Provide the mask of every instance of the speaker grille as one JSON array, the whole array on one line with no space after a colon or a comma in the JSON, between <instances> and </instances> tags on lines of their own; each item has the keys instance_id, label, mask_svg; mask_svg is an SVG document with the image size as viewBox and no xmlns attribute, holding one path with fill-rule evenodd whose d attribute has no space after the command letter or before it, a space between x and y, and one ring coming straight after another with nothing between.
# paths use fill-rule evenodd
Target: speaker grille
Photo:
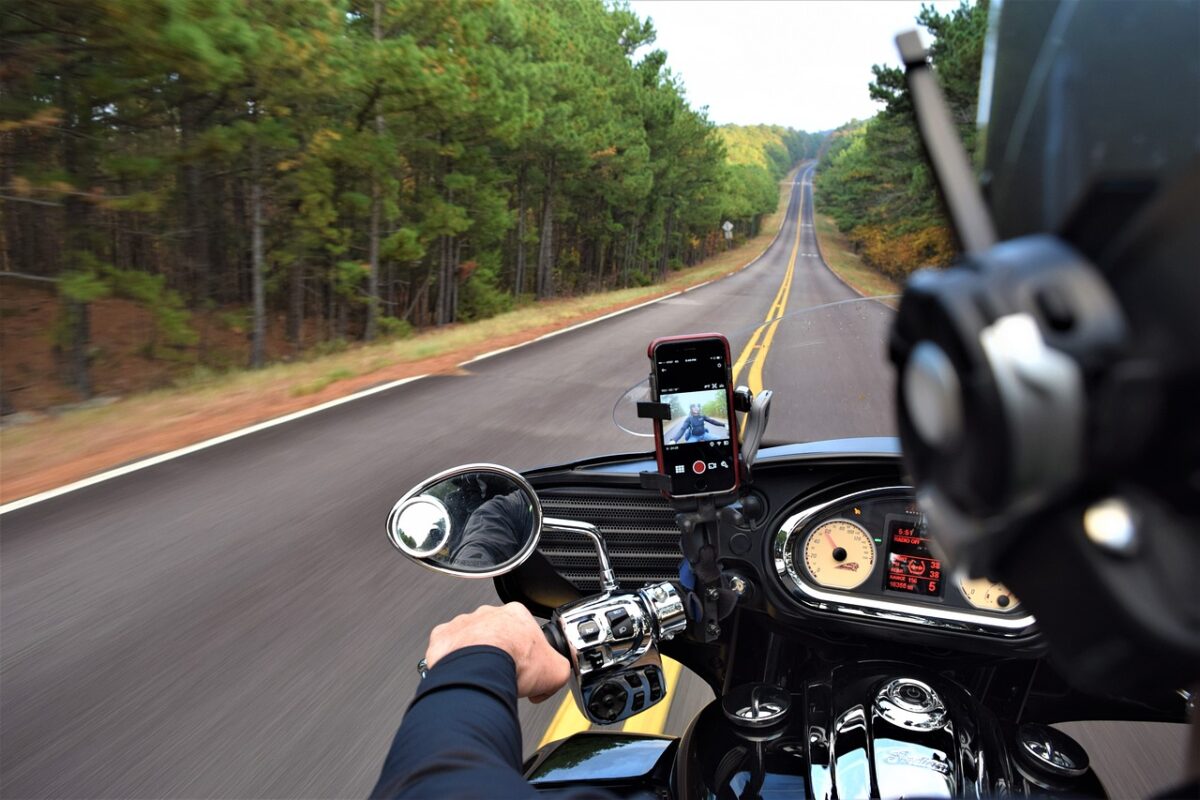
<instances>
[{"instance_id":1,"label":"speaker grille","mask_svg":"<svg viewBox=\"0 0 1200 800\"><path fill-rule=\"evenodd\" d=\"M607 543L610 559L618 581L623 589L636 589L649 582L677 579L681 556L679 548L679 532L674 523L675 512L663 497L654 494L589 488L586 492L575 489L552 488L538 491L545 516L586 522L596 526ZM544 531L538 549L558 571L581 592L593 593L599 590L598 563L590 541L578 535Z\"/></svg>"}]
</instances>

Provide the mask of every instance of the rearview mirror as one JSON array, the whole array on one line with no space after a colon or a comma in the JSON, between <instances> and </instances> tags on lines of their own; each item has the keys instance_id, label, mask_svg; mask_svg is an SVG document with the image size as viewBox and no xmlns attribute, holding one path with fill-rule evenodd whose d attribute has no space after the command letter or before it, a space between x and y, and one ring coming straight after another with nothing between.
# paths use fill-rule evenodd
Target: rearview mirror
<instances>
[{"instance_id":1,"label":"rearview mirror","mask_svg":"<svg viewBox=\"0 0 1200 800\"><path fill-rule=\"evenodd\" d=\"M499 465L473 464L455 468L434 476L411 490L396 503L388 517L387 528L389 539L400 552L420 565L436 571L473 578L491 577L509 572L525 561L536 547L542 529L542 510L534 489L520 474Z\"/></svg>"}]
</instances>

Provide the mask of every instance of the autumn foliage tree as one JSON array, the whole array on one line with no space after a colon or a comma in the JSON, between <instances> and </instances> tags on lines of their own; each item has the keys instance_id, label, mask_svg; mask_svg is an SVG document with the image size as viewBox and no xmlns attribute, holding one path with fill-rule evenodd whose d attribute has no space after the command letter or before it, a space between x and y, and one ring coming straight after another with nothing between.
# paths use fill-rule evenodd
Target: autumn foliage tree
<instances>
[{"instance_id":1,"label":"autumn foliage tree","mask_svg":"<svg viewBox=\"0 0 1200 800\"><path fill-rule=\"evenodd\" d=\"M921 145L903 72L900 68L876 65L869 89L872 98L883 104L883 110L868 122L854 122L834 132L828 139L819 166L816 183L818 209L830 215L868 263L898 280L922 265L946 265L956 256L956 245ZM965 2L945 15L926 5L916 19L932 35L930 57L967 150L974 152L976 139L976 107L987 14L987 0L972 5Z\"/></svg>"}]
</instances>

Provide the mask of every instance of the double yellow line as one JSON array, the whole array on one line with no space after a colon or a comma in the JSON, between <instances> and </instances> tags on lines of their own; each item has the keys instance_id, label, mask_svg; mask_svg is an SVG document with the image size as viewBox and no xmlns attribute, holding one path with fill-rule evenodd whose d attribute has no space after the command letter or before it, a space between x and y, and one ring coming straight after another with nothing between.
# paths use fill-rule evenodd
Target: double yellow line
<instances>
[{"instance_id":1,"label":"double yellow line","mask_svg":"<svg viewBox=\"0 0 1200 800\"><path fill-rule=\"evenodd\" d=\"M782 318L785 314L792 284L801 236L804 205L803 180L805 172L800 177L801 184L799 209L796 219L796 233L786 272L775 297L767 313L764 323L756 327L750 339L733 366L733 378L735 385L743 367L749 362L750 368L748 379L749 388L756 395L763 390L763 370L768 352Z\"/></svg>"},{"instance_id":2,"label":"double yellow line","mask_svg":"<svg viewBox=\"0 0 1200 800\"><path fill-rule=\"evenodd\" d=\"M799 212L796 218L796 234L785 275L763 323L757 327L733 366L733 376L735 383L743 368L750 362L748 382L750 389L757 395L763 388L763 367L777 329L786 310L799 249L804 203L803 182L805 172L800 177L801 183ZM664 657L663 666L666 694L662 701L625 722L620 730L627 733L660 734L664 731L674 692L683 668L677 661ZM562 701L540 742L539 747L589 729L590 723L577 707L572 695L568 694Z\"/></svg>"}]
</instances>

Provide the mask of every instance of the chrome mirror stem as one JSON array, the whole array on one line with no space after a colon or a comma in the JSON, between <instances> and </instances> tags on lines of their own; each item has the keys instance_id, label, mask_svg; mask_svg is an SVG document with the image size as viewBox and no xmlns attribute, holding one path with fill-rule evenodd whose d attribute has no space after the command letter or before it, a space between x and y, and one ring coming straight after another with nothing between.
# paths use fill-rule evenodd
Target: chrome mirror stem
<instances>
[{"instance_id":1,"label":"chrome mirror stem","mask_svg":"<svg viewBox=\"0 0 1200 800\"><path fill-rule=\"evenodd\" d=\"M600 565L600 580L602 593L610 593L616 591L618 586L614 573L610 565L606 544L599 531L594 525L585 522L547 517L542 520L543 530L549 530L580 534L590 539L594 545Z\"/></svg>"}]
</instances>

